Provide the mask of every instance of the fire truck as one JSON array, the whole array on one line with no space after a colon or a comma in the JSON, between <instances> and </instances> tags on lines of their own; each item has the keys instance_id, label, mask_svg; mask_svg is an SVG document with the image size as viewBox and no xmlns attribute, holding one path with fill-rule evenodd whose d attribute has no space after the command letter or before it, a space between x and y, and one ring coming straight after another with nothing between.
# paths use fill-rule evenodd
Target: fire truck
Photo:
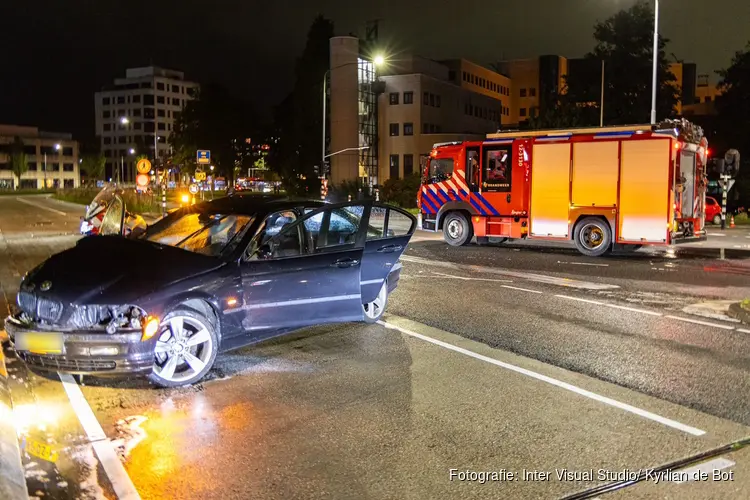
<instances>
[{"instance_id":1,"label":"fire truck","mask_svg":"<svg viewBox=\"0 0 750 500\"><path fill-rule=\"evenodd\" d=\"M632 250L644 245L665 245L705 240L705 203L707 184L706 170L708 145L701 128L685 120L669 120L656 125L490 133L484 141L435 144L424 167L422 182L417 198L421 230L442 231L446 242L454 246L467 245L475 235L479 244L519 239L573 241L580 252L588 256L600 256L614 250Z\"/></svg>"}]
</instances>

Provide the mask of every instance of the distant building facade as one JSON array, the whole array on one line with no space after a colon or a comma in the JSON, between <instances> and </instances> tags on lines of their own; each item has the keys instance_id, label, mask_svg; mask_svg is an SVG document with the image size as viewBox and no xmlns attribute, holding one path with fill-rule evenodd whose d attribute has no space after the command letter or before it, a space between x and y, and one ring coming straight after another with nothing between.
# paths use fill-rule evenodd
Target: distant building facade
<instances>
[{"instance_id":1,"label":"distant building facade","mask_svg":"<svg viewBox=\"0 0 750 500\"><path fill-rule=\"evenodd\" d=\"M70 188L79 187L80 183L79 156L79 144L73 140L71 134L46 132L33 127L0 124L0 189L33 189L54 188ZM11 170L11 156L16 136L21 139L28 166L28 171L22 174L19 180Z\"/></svg>"},{"instance_id":2,"label":"distant building facade","mask_svg":"<svg viewBox=\"0 0 750 500\"><path fill-rule=\"evenodd\" d=\"M184 107L187 101L194 97L199 88L197 83L185 80L183 72L151 66L147 67L127 69L125 78L116 78L113 84L95 93L95 121L96 135L100 138L102 151L106 159L107 171L112 178L121 177L124 182L135 182L135 158L144 154L152 160L166 156L169 151L169 138L173 130L176 116Z\"/></svg>"},{"instance_id":3,"label":"distant building facade","mask_svg":"<svg viewBox=\"0 0 750 500\"><path fill-rule=\"evenodd\" d=\"M412 56L395 61L390 61L380 79L385 85L378 101L379 132L378 155L381 159L378 179L381 184L390 178L403 178L419 172L435 143L482 139L489 133L496 132L501 126L509 124L513 120L509 103L512 87L509 78L465 60L455 60L438 62Z\"/></svg>"}]
</instances>

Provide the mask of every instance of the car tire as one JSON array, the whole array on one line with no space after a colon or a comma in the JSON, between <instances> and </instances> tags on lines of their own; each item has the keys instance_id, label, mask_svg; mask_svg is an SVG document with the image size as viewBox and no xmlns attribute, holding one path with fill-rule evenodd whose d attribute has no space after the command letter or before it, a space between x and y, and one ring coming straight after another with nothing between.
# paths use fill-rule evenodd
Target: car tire
<instances>
[{"instance_id":1,"label":"car tire","mask_svg":"<svg viewBox=\"0 0 750 500\"><path fill-rule=\"evenodd\" d=\"M612 240L611 231L608 223L601 219L594 217L587 217L579 222L575 227L574 236L574 241L578 251L584 255L592 257L597 257L603 255L611 250L612 244Z\"/></svg>"},{"instance_id":2,"label":"car tire","mask_svg":"<svg viewBox=\"0 0 750 500\"><path fill-rule=\"evenodd\" d=\"M712 222L715 225L720 225L721 223L721 216L717 214L713 217Z\"/></svg>"},{"instance_id":3,"label":"car tire","mask_svg":"<svg viewBox=\"0 0 750 500\"><path fill-rule=\"evenodd\" d=\"M387 280L385 280L382 285L375 300L366 304L363 304L363 319L365 323L372 324L377 322L383 317L388 300Z\"/></svg>"},{"instance_id":4,"label":"car tire","mask_svg":"<svg viewBox=\"0 0 750 500\"><path fill-rule=\"evenodd\" d=\"M157 340L155 347L154 368L149 378L152 383L158 386L167 388L191 385L201 380L213 366L218 351L219 343L214 323L197 311L187 308L179 308L166 315L162 322L156 335Z\"/></svg>"},{"instance_id":5,"label":"car tire","mask_svg":"<svg viewBox=\"0 0 750 500\"><path fill-rule=\"evenodd\" d=\"M473 239L473 226L467 216L462 212L450 212L446 217L443 226L444 240L452 246L462 246L467 244Z\"/></svg>"}]
</instances>

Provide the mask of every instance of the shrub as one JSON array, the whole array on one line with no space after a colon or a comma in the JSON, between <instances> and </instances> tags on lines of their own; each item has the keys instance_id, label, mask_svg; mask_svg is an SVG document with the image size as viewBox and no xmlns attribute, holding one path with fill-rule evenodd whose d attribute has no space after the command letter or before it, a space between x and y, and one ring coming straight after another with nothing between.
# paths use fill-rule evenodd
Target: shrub
<instances>
[{"instance_id":1,"label":"shrub","mask_svg":"<svg viewBox=\"0 0 750 500\"><path fill-rule=\"evenodd\" d=\"M420 187L421 179L417 173L403 179L388 179L384 184L381 191L381 200L398 205L404 208L416 208L416 198Z\"/></svg>"},{"instance_id":2,"label":"shrub","mask_svg":"<svg viewBox=\"0 0 750 500\"><path fill-rule=\"evenodd\" d=\"M742 212L734 216L735 222L735 224L750 224L750 217L748 217L748 213L746 212Z\"/></svg>"}]
</instances>

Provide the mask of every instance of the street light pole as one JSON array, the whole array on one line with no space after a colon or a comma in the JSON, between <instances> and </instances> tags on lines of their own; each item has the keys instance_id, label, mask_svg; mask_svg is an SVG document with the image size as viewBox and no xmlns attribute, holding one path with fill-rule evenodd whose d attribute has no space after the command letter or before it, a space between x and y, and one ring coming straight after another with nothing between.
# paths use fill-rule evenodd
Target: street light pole
<instances>
[{"instance_id":1,"label":"street light pole","mask_svg":"<svg viewBox=\"0 0 750 500\"><path fill-rule=\"evenodd\" d=\"M600 105L599 106L599 126L602 127L604 126L604 59L602 59L602 100Z\"/></svg>"},{"instance_id":2,"label":"street light pole","mask_svg":"<svg viewBox=\"0 0 750 500\"><path fill-rule=\"evenodd\" d=\"M47 190L47 180L46 176L47 168L47 154L45 149L44 156L44 163L43 172L44 182L43 189Z\"/></svg>"},{"instance_id":3,"label":"street light pole","mask_svg":"<svg viewBox=\"0 0 750 500\"><path fill-rule=\"evenodd\" d=\"M321 163L319 173L320 178L324 178L325 176L326 145L326 120L327 116L326 112L327 90L327 78L331 70L329 68L324 74L323 80L322 109L322 148Z\"/></svg>"},{"instance_id":4,"label":"street light pole","mask_svg":"<svg viewBox=\"0 0 750 500\"><path fill-rule=\"evenodd\" d=\"M652 87L651 124L656 124L656 104L658 80L657 82L658 72L659 38L658 30L659 16L659 0L655 0L654 38L653 45L653 64Z\"/></svg>"}]
</instances>

